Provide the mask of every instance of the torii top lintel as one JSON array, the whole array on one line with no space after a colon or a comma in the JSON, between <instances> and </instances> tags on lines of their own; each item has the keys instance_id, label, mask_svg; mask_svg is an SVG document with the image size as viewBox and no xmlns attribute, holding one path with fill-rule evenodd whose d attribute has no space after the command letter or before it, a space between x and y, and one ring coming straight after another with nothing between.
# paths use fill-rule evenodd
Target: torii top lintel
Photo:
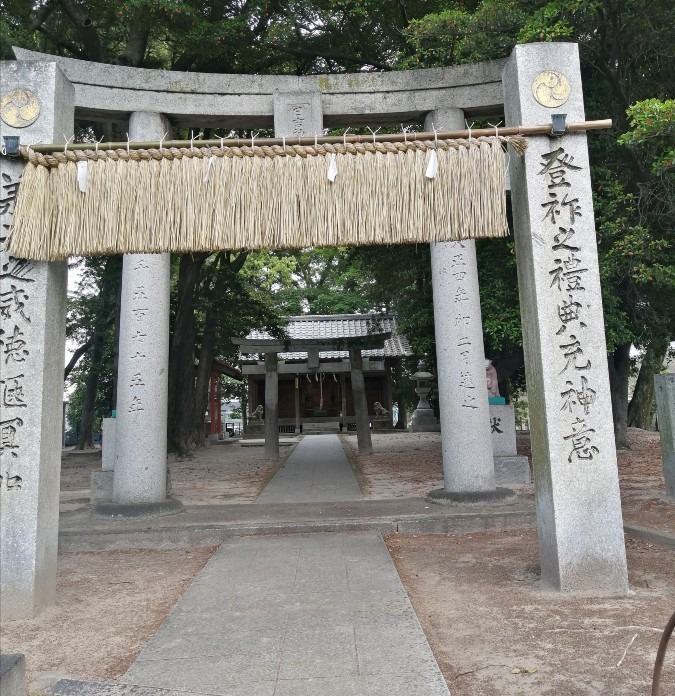
<instances>
[{"instance_id":1,"label":"torii top lintel","mask_svg":"<svg viewBox=\"0 0 675 696\"><path fill-rule=\"evenodd\" d=\"M503 106L502 71L506 60L491 61L443 68L388 72L370 72L305 76L218 74L165 71L103 64L49 55L15 47L14 52L18 60L56 62L75 88L76 118L125 122L133 111L163 112L176 126L236 128L272 128L274 120L275 97L314 94L320 98L324 127L395 124L422 120L425 114L447 104L459 108L472 117L501 114Z\"/></svg>"}]
</instances>

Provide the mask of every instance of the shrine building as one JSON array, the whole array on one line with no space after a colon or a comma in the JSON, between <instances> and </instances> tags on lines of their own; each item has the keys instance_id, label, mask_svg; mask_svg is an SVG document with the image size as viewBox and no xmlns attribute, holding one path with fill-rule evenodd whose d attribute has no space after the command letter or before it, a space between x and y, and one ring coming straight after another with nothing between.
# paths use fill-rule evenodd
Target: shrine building
<instances>
[{"instance_id":1,"label":"shrine building","mask_svg":"<svg viewBox=\"0 0 675 696\"><path fill-rule=\"evenodd\" d=\"M241 371L248 384L248 412L253 414L258 406L265 406L265 382L266 370L263 352L277 352L278 394L278 424L280 433L304 433L316 431L344 431L356 429L356 415L352 388L350 350L360 349L363 361L363 374L368 415L372 421L376 414L376 401L391 414L392 406L391 369L396 362L412 353L408 340L397 331L396 317L386 314L306 315L289 317L286 329L286 338L279 339L264 331L254 330L244 339L233 339L241 350Z\"/></svg>"}]
</instances>

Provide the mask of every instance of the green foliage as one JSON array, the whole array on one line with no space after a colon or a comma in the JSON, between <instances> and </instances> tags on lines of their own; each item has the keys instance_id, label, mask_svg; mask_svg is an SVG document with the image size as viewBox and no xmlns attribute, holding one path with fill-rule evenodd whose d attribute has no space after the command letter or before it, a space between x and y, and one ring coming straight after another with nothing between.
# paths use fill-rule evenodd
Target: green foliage
<instances>
[{"instance_id":1,"label":"green foliage","mask_svg":"<svg viewBox=\"0 0 675 696\"><path fill-rule=\"evenodd\" d=\"M66 322L66 334L69 341L78 346L85 344L90 346L73 369L66 382L72 390L68 412L68 419L72 428L77 428L81 421L87 377L94 370L97 376L97 386L94 413L94 431L100 431L101 419L110 415L113 408L115 336L114 315L113 309L121 280L121 257L79 259L80 279L76 293L68 299ZM94 361L92 346L97 339L99 333L101 345L99 360Z\"/></svg>"},{"instance_id":2,"label":"green foliage","mask_svg":"<svg viewBox=\"0 0 675 696\"><path fill-rule=\"evenodd\" d=\"M484 0L480 2L460 2L445 2L446 8L437 13L430 13L419 19L411 21L405 32L411 54L400 60L399 67L404 68L445 66L503 58L509 55L516 41L517 36L527 16L530 3L499 0Z\"/></svg>"},{"instance_id":3,"label":"green foliage","mask_svg":"<svg viewBox=\"0 0 675 696\"><path fill-rule=\"evenodd\" d=\"M628 343L644 346L674 335L675 267L672 221L675 214L674 196L673 99L675 87L673 0L291 0L220 0L207 4L189 0L61 1L34 4L16 0L0 0L1 57L11 59L11 44L65 56L149 67L210 72L285 74L332 73L445 66L507 57L516 43L534 41L574 41L579 43L587 118L613 118L614 130L589 136L600 266L609 350ZM280 334L279 316L303 313L345 313L383 309L397 312L401 331L409 337L417 354L429 353L433 369L434 341L429 247L406 246L250 253L240 273L233 273L225 255L213 254L204 264L195 296L196 360L209 322L215 322L217 355L233 356L230 336L260 325ZM519 351L521 339L513 244L503 240L477 242L486 353L499 358ZM95 291L103 277L92 262L91 291L72 303L68 323L69 336L80 343L89 340L97 313ZM79 381L89 368L86 355L72 379ZM107 367L101 372L102 385L108 384ZM173 280L174 309L178 288Z\"/></svg>"},{"instance_id":4,"label":"green foliage","mask_svg":"<svg viewBox=\"0 0 675 696\"><path fill-rule=\"evenodd\" d=\"M481 304L486 355L492 358L512 353L520 348L522 341L514 242L509 239L487 239L476 242L477 260L479 269Z\"/></svg>"},{"instance_id":5,"label":"green foliage","mask_svg":"<svg viewBox=\"0 0 675 696\"><path fill-rule=\"evenodd\" d=\"M630 129L619 137L618 142L639 151L642 156L649 161L651 172L656 175L667 174L672 177L675 172L675 99L661 100L653 98L634 103L627 110L627 114L630 120Z\"/></svg>"}]
</instances>

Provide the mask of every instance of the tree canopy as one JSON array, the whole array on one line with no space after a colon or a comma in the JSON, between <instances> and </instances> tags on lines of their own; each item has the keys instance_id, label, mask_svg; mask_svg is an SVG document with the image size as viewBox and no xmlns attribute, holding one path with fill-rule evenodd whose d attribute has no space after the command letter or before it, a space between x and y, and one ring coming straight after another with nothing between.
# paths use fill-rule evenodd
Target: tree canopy
<instances>
[{"instance_id":1,"label":"tree canopy","mask_svg":"<svg viewBox=\"0 0 675 696\"><path fill-rule=\"evenodd\" d=\"M297 74L395 70L443 66L507 57L516 43L536 41L574 41L580 45L587 118L613 118L613 130L589 137L598 239L617 442L624 444L628 410L627 394L631 344L645 351L648 370L656 370L675 332L675 265L672 223L675 206L673 131L675 25L672 1L661 0L219 0L207 4L186 0L41 0L0 0L1 57L11 58L13 44L57 55L142 67L205 72ZM224 254L176 259L174 266L172 359L189 371L215 355L229 354L228 332L244 331L250 323L261 322L276 329L275 316L304 312L333 313L385 308L396 312L417 353L434 353L433 319L428 248L403 246L366 249L305 250L253 254L240 258ZM522 384L522 354L514 252L510 241L486 239L477 244L486 350L503 374ZM83 380L91 370L97 325L112 330L97 315L109 311L111 301L88 299L72 309L73 331L88 348L80 368ZM101 294L113 292L102 266L87 262ZM199 421L203 394L194 393L187 401L193 408L185 423ZM92 124L95 135L105 134L106 124ZM194 425L183 430L182 441L187 442ZM650 378L637 382L649 391Z\"/></svg>"}]
</instances>

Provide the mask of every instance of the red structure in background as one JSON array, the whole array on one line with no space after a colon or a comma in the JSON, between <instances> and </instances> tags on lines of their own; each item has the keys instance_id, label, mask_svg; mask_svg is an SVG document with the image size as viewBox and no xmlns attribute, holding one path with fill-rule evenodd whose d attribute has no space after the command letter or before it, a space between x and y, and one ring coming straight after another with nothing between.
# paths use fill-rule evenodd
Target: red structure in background
<instances>
[{"instance_id":1,"label":"red structure in background","mask_svg":"<svg viewBox=\"0 0 675 696\"><path fill-rule=\"evenodd\" d=\"M222 416L221 412L222 394L222 385L221 376L223 374L238 380L243 380L240 370L214 359L212 366L209 387L209 410L210 424L209 435L217 437L222 431Z\"/></svg>"},{"instance_id":2,"label":"red structure in background","mask_svg":"<svg viewBox=\"0 0 675 696\"><path fill-rule=\"evenodd\" d=\"M210 379L210 435L216 435L221 432L222 426L221 409L220 407L222 395L222 386L219 373L212 369Z\"/></svg>"}]
</instances>

